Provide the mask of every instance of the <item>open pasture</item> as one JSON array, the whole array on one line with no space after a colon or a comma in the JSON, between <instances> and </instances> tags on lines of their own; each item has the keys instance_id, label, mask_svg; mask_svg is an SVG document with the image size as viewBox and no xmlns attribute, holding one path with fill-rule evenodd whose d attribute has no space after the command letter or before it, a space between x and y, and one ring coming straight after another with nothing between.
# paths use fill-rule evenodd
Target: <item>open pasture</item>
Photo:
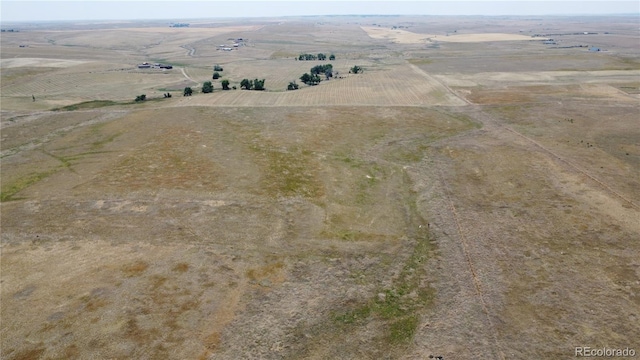
<instances>
[{"instance_id":1,"label":"open pasture","mask_svg":"<svg viewBox=\"0 0 640 360\"><path fill-rule=\"evenodd\" d=\"M431 355L452 359L528 359L573 357L576 346L640 349L638 317L640 233L639 61L636 17L568 18L329 17L194 21L190 28L170 28L164 23L33 24L16 33L2 33L0 113L1 217L0 345L1 359L385 359L426 359ZM296 80L315 65L331 63L340 76L310 87ZM554 48L528 38L551 30L562 45L600 44L602 52L590 53L587 48ZM220 90L222 78L237 86L244 79L265 79L266 91ZM210 80L216 63L224 68L212 94L201 93L202 82ZM301 53L335 53L336 61L296 61ZM173 70L137 69L140 62L172 64ZM217 49L241 38L243 45L229 52ZM286 85L295 79L301 89L287 92ZM185 86L193 86L193 96L181 96ZM355 64L365 69L361 74L348 73ZM423 34L433 34L436 41L422 41ZM133 102L142 93L148 100Z\"/></svg>"}]
</instances>

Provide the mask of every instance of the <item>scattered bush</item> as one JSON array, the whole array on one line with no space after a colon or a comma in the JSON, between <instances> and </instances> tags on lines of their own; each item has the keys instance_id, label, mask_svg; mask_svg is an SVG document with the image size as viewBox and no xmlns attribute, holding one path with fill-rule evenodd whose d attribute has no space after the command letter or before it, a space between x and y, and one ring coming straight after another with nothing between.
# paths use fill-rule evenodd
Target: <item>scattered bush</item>
<instances>
[{"instance_id":1,"label":"scattered bush","mask_svg":"<svg viewBox=\"0 0 640 360\"><path fill-rule=\"evenodd\" d=\"M183 96L191 96L193 92L194 91L190 88L192 87L185 87L183 92Z\"/></svg>"},{"instance_id":2,"label":"scattered bush","mask_svg":"<svg viewBox=\"0 0 640 360\"><path fill-rule=\"evenodd\" d=\"M141 102L146 100L146 94L141 94L143 95L139 95L135 98L135 102Z\"/></svg>"},{"instance_id":3,"label":"scattered bush","mask_svg":"<svg viewBox=\"0 0 640 360\"><path fill-rule=\"evenodd\" d=\"M229 85L229 80L228 80L225 79L221 81L221 85L223 90L230 90Z\"/></svg>"},{"instance_id":4,"label":"scattered bush","mask_svg":"<svg viewBox=\"0 0 640 360\"><path fill-rule=\"evenodd\" d=\"M300 87L299 86L295 81L291 82L290 82L287 88L287 90L296 90Z\"/></svg>"}]
</instances>

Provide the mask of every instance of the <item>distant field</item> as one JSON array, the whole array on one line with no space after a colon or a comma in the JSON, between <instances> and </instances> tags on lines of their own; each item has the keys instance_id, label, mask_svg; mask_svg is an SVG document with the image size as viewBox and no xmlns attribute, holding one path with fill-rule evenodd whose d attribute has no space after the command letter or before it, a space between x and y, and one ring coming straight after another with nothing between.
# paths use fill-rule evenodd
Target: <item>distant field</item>
<instances>
[{"instance_id":1,"label":"distant field","mask_svg":"<svg viewBox=\"0 0 640 360\"><path fill-rule=\"evenodd\" d=\"M0 359L429 359L562 359L574 357L576 346L640 349L638 312L640 208L640 58L636 16L597 17L320 17L273 19L194 20L190 28L169 28L165 22L137 22L24 24L19 33L2 32L0 60L0 252ZM315 65L332 63L335 77L312 87L298 78ZM265 91L240 90L241 80L265 79ZM302 53L336 55L335 61L296 61ZM171 70L137 68L141 62L172 64ZM204 81L213 81L214 93L201 93ZM211 79L215 64L224 67L219 80ZM238 90L221 91L223 78ZM297 81L299 90L286 91L290 81ZM193 87L193 96L182 96L185 87ZM557 44L543 44L544 37L552 37ZM219 49L238 42L231 52ZM348 73L357 64L363 73Z\"/></svg>"},{"instance_id":2,"label":"distant field","mask_svg":"<svg viewBox=\"0 0 640 360\"><path fill-rule=\"evenodd\" d=\"M392 42L404 44L423 43L428 43L438 41L460 43L492 42L499 41L528 41L535 40L539 41L546 40L546 38L533 38L529 36L519 34L497 33L458 34L457 32L452 34L447 34L443 36L424 34L398 29L394 29L375 27L361 27L371 37L377 39L385 39Z\"/></svg>"}]
</instances>

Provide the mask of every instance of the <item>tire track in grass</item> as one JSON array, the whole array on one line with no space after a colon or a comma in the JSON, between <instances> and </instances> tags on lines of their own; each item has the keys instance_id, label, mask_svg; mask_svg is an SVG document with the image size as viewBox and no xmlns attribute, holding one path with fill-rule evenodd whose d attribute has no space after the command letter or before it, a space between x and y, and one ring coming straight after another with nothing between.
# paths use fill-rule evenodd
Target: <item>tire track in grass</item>
<instances>
[{"instance_id":1,"label":"tire track in grass","mask_svg":"<svg viewBox=\"0 0 640 360\"><path fill-rule=\"evenodd\" d=\"M494 346L500 359L505 360L505 356L499 345L497 332L490 315L488 307L485 300L481 282L477 274L476 269L468 249L468 242L462 226L454 203L451 197L452 191L449 186L448 182L446 182L441 167L437 167L439 179L443 186L445 197L454 220L464 255L466 261L470 272L475 290L478 297L487 321Z\"/></svg>"},{"instance_id":2,"label":"tire track in grass","mask_svg":"<svg viewBox=\"0 0 640 360\"><path fill-rule=\"evenodd\" d=\"M440 86L448 92L453 97L462 101L467 105L473 105L471 102L455 93L452 89L442 82L433 77L426 72L415 65L407 62L410 67L418 74L424 77L428 80L430 84L436 84Z\"/></svg>"},{"instance_id":3,"label":"tire track in grass","mask_svg":"<svg viewBox=\"0 0 640 360\"><path fill-rule=\"evenodd\" d=\"M610 186L589 173L589 172L549 149L533 139L513 129L506 125L500 123L500 122L484 113L481 113L483 122L491 124L499 128L501 128L522 139L539 149L550 157L567 166L571 170L591 180L604 190L636 210L640 210L640 207L631 200L614 190Z\"/></svg>"}]
</instances>

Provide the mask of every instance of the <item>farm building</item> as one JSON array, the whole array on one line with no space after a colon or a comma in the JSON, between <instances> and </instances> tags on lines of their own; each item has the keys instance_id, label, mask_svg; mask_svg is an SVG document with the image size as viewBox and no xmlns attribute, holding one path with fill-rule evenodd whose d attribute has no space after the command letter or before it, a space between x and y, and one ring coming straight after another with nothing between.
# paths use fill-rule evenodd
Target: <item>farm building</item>
<instances>
[{"instance_id":1,"label":"farm building","mask_svg":"<svg viewBox=\"0 0 640 360\"><path fill-rule=\"evenodd\" d=\"M141 69L154 68L167 69L171 69L174 68L170 65L168 65L157 63L156 63L152 65L146 62L144 62L136 66Z\"/></svg>"}]
</instances>

